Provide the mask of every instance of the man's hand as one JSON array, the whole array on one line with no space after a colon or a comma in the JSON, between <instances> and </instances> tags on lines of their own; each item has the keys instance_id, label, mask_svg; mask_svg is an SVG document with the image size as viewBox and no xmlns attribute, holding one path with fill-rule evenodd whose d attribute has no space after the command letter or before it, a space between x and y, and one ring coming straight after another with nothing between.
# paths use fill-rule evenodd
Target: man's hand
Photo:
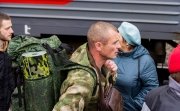
<instances>
[{"instance_id":1,"label":"man's hand","mask_svg":"<svg viewBox=\"0 0 180 111\"><path fill-rule=\"evenodd\" d=\"M104 65L111 73L113 77L117 72L117 68L118 70L117 66L114 61L110 60L106 60L106 61Z\"/></svg>"}]
</instances>

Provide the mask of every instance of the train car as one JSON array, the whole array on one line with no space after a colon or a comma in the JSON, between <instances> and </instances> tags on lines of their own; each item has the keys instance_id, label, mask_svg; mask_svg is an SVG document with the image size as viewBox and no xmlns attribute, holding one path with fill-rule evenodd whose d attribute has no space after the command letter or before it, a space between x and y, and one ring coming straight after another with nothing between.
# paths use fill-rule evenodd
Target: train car
<instances>
[{"instance_id":1,"label":"train car","mask_svg":"<svg viewBox=\"0 0 180 111\"><path fill-rule=\"evenodd\" d=\"M0 3L0 11L7 13L13 18L14 26L14 30L16 35L23 34L29 34L33 36L39 36L42 34L52 34L69 35L86 36L87 29L92 22L99 20L107 21L111 22L115 25L118 26L122 21L126 21L131 22L138 26L142 33L142 38L153 39L158 39L169 40L180 39L180 0L74 0L66 5L44 4L32 4L4 3L6 2Z\"/></svg>"},{"instance_id":2,"label":"train car","mask_svg":"<svg viewBox=\"0 0 180 111\"><path fill-rule=\"evenodd\" d=\"M58 4L48 4L18 3L8 2L8 0L4 0L7 2L0 2L0 11L8 14L12 17L13 21L14 35L20 35L24 34L38 37L42 37L46 35L50 35L54 34L58 35L67 41L71 41L71 43L77 45L86 40L86 34L89 27L93 22L101 20L110 22L118 27L122 21L127 21L132 23L136 25L140 29L142 37L142 43L151 53L156 63L164 63L166 55L166 43L168 43L174 47L178 44L174 40L180 40L180 0L73 0L67 4L62 5Z\"/></svg>"}]
</instances>

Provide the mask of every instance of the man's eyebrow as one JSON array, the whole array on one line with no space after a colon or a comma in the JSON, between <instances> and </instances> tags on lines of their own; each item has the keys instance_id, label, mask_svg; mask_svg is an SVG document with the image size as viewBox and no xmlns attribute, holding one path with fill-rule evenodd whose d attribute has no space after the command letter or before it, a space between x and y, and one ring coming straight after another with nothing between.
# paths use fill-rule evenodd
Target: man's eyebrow
<instances>
[{"instance_id":1,"label":"man's eyebrow","mask_svg":"<svg viewBox=\"0 0 180 111\"><path fill-rule=\"evenodd\" d=\"M115 41L112 43L115 44L119 41L119 39Z\"/></svg>"}]
</instances>

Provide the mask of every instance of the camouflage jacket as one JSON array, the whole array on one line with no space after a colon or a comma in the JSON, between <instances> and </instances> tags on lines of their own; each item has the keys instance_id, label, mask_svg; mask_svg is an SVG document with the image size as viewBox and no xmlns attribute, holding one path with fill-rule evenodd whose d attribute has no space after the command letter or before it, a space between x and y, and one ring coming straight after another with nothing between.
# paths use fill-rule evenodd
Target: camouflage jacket
<instances>
[{"instance_id":1,"label":"camouflage jacket","mask_svg":"<svg viewBox=\"0 0 180 111\"><path fill-rule=\"evenodd\" d=\"M91 74L87 71L80 69L75 69L70 71L69 71L66 79L63 83L61 87L61 96L59 99L59 101L55 106L53 110L54 111L97 111L98 90L100 88L96 85L96 81ZM87 44L85 43L76 50L73 54L71 58L72 61L82 65L85 66L92 68L95 71L93 72L97 72L95 68L91 65L91 58L87 50ZM108 83L106 77L104 77L101 82L101 83L104 87ZM108 77L109 77L109 75L105 75ZM97 73L94 75L98 75Z\"/></svg>"}]
</instances>

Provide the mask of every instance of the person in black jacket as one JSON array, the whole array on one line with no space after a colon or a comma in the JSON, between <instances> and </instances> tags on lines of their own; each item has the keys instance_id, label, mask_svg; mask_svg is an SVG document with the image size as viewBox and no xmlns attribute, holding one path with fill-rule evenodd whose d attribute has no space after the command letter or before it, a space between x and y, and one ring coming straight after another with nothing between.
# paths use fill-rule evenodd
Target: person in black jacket
<instances>
[{"instance_id":1,"label":"person in black jacket","mask_svg":"<svg viewBox=\"0 0 180 111\"><path fill-rule=\"evenodd\" d=\"M145 102L141 111L180 111L180 44L175 48L174 48L169 57L168 62L168 69L170 74L169 78L169 82L168 85L165 85L154 89L149 92L145 98Z\"/></svg>"},{"instance_id":2,"label":"person in black jacket","mask_svg":"<svg viewBox=\"0 0 180 111\"><path fill-rule=\"evenodd\" d=\"M8 46L8 43L11 39L13 32L11 18L6 14L0 12L0 111L10 111L11 97L12 94L15 88L15 80L12 67L12 63L10 58L7 53L6 50Z\"/></svg>"}]
</instances>

